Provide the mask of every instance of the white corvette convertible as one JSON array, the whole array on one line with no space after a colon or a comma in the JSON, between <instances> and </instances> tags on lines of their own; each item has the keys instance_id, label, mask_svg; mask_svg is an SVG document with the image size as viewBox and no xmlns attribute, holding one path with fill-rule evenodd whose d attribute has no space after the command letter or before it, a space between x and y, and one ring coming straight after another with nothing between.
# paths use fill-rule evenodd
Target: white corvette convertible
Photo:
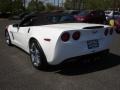
<instances>
[{"instance_id":1,"label":"white corvette convertible","mask_svg":"<svg viewBox=\"0 0 120 90\"><path fill-rule=\"evenodd\" d=\"M59 15L51 14L32 14L27 16L20 22L20 23L7 26L5 30L5 34L6 42L9 46L11 45L15 45L26 51L26 52L30 54L31 59L33 66L37 68L38 69L40 69L47 66L48 65L55 65L59 64L68 59L71 58L79 56L91 54L96 53L107 50L110 48L108 47L111 41L113 32L113 29L108 26L104 25L97 24L93 24L81 23L75 22L72 16L63 14Z\"/></svg>"}]
</instances>

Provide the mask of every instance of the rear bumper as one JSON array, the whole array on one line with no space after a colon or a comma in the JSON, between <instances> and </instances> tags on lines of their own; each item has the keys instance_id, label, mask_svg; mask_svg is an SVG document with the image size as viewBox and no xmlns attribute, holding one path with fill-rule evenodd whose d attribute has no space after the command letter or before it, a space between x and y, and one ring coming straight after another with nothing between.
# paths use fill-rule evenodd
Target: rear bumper
<instances>
[{"instance_id":1,"label":"rear bumper","mask_svg":"<svg viewBox=\"0 0 120 90\"><path fill-rule=\"evenodd\" d=\"M107 49L99 52L88 54L76 57L73 57L66 60L74 59L78 59L76 58L83 59L94 58L99 56L100 57L107 56L105 55L109 54L109 49Z\"/></svg>"},{"instance_id":2,"label":"rear bumper","mask_svg":"<svg viewBox=\"0 0 120 90\"><path fill-rule=\"evenodd\" d=\"M62 63L71 62L72 61L79 60L83 60L91 58L94 58L100 56L98 57L103 57L107 55L108 53L109 55L109 49L108 49L98 52L90 54L80 56L69 58L63 61Z\"/></svg>"},{"instance_id":3,"label":"rear bumper","mask_svg":"<svg viewBox=\"0 0 120 90\"><path fill-rule=\"evenodd\" d=\"M77 60L78 57L81 61L82 60L90 58L98 57L99 56L100 57L106 55L108 52L109 54L109 49L103 49L105 50L101 50L94 52L88 52L90 53L87 52L83 54L84 53L77 55L79 56L70 56L67 58L62 59L59 57L55 59L51 62L49 64L53 65L57 65L65 62L69 62L72 61ZM86 53L87 53L87 54L86 55Z\"/></svg>"}]
</instances>

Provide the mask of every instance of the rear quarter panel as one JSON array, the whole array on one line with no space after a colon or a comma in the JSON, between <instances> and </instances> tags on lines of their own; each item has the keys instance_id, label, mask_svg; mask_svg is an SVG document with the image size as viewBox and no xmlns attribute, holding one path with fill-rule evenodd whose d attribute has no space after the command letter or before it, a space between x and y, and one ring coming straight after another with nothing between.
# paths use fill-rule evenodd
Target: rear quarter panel
<instances>
[{"instance_id":1,"label":"rear quarter panel","mask_svg":"<svg viewBox=\"0 0 120 90\"><path fill-rule=\"evenodd\" d=\"M58 29L57 30L53 28L50 28L42 26L43 27L31 27L30 35L29 39L30 41L30 38L34 38L37 39L37 40L41 46L46 57L48 62L52 61L52 60L54 56L56 44L60 35L61 35L62 31ZM43 39L50 39L50 41L46 41ZM29 48L29 45L28 46Z\"/></svg>"}]
</instances>

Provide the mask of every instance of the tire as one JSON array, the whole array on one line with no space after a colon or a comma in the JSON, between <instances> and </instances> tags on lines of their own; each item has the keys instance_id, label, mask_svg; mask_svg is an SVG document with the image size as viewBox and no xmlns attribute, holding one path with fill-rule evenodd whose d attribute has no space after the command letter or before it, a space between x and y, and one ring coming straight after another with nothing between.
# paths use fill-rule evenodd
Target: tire
<instances>
[{"instance_id":1,"label":"tire","mask_svg":"<svg viewBox=\"0 0 120 90\"><path fill-rule=\"evenodd\" d=\"M117 29L116 32L118 34L120 34L120 29Z\"/></svg>"},{"instance_id":2,"label":"tire","mask_svg":"<svg viewBox=\"0 0 120 90\"><path fill-rule=\"evenodd\" d=\"M46 58L43 51L41 47L37 41L37 40L34 39L30 41L29 49L30 51L30 56L32 64L36 69L43 70L47 69L48 65L49 66L47 62Z\"/></svg>"},{"instance_id":3,"label":"tire","mask_svg":"<svg viewBox=\"0 0 120 90\"><path fill-rule=\"evenodd\" d=\"M11 40L8 32L9 31L5 31L5 41L8 46L12 46Z\"/></svg>"}]
</instances>

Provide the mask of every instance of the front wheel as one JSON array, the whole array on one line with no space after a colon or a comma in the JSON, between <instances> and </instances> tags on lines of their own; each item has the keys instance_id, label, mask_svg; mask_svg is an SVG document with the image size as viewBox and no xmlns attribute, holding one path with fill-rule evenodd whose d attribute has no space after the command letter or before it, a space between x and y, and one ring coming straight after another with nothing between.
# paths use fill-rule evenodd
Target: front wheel
<instances>
[{"instance_id":1,"label":"front wheel","mask_svg":"<svg viewBox=\"0 0 120 90\"><path fill-rule=\"evenodd\" d=\"M35 68L40 69L46 69L46 68L48 65L47 61L42 49L39 44L36 40L32 40L30 43L30 56L32 64Z\"/></svg>"},{"instance_id":2,"label":"front wheel","mask_svg":"<svg viewBox=\"0 0 120 90\"><path fill-rule=\"evenodd\" d=\"M6 41L7 45L12 46L11 40L9 35L8 31L5 31L5 43Z\"/></svg>"}]
</instances>

